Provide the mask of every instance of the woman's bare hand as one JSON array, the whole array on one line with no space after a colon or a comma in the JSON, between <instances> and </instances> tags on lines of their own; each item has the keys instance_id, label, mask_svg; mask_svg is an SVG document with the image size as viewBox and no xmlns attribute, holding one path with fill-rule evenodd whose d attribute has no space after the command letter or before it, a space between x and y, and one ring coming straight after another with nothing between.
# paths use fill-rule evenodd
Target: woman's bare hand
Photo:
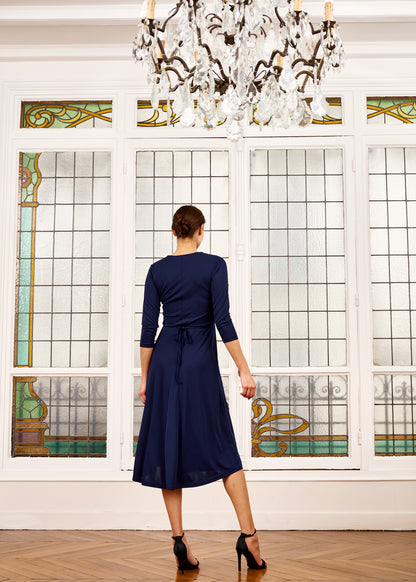
<instances>
[{"instance_id":1,"label":"woman's bare hand","mask_svg":"<svg viewBox=\"0 0 416 582\"><path fill-rule=\"evenodd\" d=\"M255 395L256 391L256 383L252 376L250 372L241 372L239 374L242 387L241 395L247 399L251 399Z\"/></svg>"},{"instance_id":2,"label":"woman's bare hand","mask_svg":"<svg viewBox=\"0 0 416 582\"><path fill-rule=\"evenodd\" d=\"M142 379L139 390L138 395L141 400L143 404L145 404L146 398L146 381Z\"/></svg>"}]
</instances>

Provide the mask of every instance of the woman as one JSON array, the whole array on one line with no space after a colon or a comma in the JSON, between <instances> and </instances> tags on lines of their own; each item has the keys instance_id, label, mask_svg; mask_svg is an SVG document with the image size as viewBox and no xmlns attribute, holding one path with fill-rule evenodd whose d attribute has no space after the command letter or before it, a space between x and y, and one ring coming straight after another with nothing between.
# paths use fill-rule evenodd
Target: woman
<instances>
[{"instance_id":1,"label":"woman","mask_svg":"<svg viewBox=\"0 0 416 582\"><path fill-rule=\"evenodd\" d=\"M205 218L196 206L186 205L179 208L173 216L172 231L177 238L176 252L157 261L150 266L145 282L140 349L142 375L139 396L145 405L136 452L133 476L133 481L161 489L172 529L176 561L181 570L198 568L199 563L190 550L182 526L182 488L203 485L221 478L234 506L242 532L236 544L239 568L241 568L241 554L245 555L249 568L263 569L267 566L260 556L259 544L251 512L245 477L237 447L218 365L215 324L238 369L242 386L241 396L249 399L253 397L256 389L229 313L228 282L227 268L224 259L219 256L196 251L203 239ZM163 326L155 343L161 301L163 305Z\"/></svg>"}]
</instances>

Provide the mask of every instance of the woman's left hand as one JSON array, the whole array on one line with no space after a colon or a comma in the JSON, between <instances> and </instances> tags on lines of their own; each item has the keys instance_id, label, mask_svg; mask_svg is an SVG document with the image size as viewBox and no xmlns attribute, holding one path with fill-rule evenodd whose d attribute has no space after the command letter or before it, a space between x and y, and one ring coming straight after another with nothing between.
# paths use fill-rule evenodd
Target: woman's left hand
<instances>
[{"instance_id":1,"label":"woman's left hand","mask_svg":"<svg viewBox=\"0 0 416 582\"><path fill-rule=\"evenodd\" d=\"M146 398L146 381L142 380L138 394L143 404L145 404Z\"/></svg>"}]
</instances>

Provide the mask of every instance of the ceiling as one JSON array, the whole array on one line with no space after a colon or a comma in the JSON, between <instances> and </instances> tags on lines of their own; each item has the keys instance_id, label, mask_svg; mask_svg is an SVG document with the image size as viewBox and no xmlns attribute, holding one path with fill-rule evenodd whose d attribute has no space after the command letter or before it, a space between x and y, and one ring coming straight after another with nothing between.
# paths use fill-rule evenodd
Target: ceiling
<instances>
[{"instance_id":1,"label":"ceiling","mask_svg":"<svg viewBox=\"0 0 416 582\"><path fill-rule=\"evenodd\" d=\"M62 0L0 0L0 21L2 26L7 24L16 25L33 25L37 23L45 25L62 24L100 24L107 25L136 23L142 12L143 0L123 0L119 3L114 0L71 0L66 2ZM336 20L340 22L416 22L416 0L334 0L334 15ZM325 0L304 0L303 7L310 15L312 19L322 19ZM156 17L165 17L171 8L176 4L175 0L156 0Z\"/></svg>"}]
</instances>

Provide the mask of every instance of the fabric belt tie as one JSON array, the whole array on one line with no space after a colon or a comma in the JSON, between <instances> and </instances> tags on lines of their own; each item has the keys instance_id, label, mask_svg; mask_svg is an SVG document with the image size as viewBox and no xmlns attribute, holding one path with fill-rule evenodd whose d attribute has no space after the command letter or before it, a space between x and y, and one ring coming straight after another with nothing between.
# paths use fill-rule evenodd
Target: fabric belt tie
<instances>
[{"instance_id":1,"label":"fabric belt tie","mask_svg":"<svg viewBox=\"0 0 416 582\"><path fill-rule=\"evenodd\" d=\"M175 375L175 379L178 384L182 384L182 380L180 378L180 369L182 361L182 356L183 346L187 343L192 343L192 338L190 332L186 326L181 326L178 328L177 337L178 346L177 355Z\"/></svg>"}]
</instances>

